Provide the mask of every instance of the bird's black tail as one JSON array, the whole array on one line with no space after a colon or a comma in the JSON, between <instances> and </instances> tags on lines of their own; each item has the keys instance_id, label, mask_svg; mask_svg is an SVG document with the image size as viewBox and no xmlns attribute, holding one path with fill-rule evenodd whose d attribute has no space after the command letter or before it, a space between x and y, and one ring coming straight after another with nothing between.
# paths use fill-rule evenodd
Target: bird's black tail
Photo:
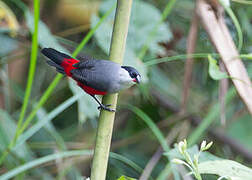
<instances>
[{"instance_id":1,"label":"bird's black tail","mask_svg":"<svg viewBox=\"0 0 252 180\"><path fill-rule=\"evenodd\" d=\"M64 59L71 59L73 58L68 55L63 53L62 53L52 48L43 48L41 52L43 54L51 60L48 60L47 63L52 66L56 67L56 70L61 73L64 74L65 74L64 69L61 65L61 63L62 63Z\"/></svg>"}]
</instances>

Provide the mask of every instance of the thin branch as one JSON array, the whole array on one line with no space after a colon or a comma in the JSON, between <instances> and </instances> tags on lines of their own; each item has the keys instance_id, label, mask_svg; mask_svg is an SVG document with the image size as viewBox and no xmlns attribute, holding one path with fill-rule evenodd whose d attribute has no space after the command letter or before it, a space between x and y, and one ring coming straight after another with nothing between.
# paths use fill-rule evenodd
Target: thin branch
<instances>
[{"instance_id":1,"label":"thin branch","mask_svg":"<svg viewBox=\"0 0 252 180\"><path fill-rule=\"evenodd\" d=\"M186 110L186 106L188 99L190 88L192 76L193 62L193 58L189 57L188 57L185 64L185 69L183 86L183 90L181 108L181 113L184 113ZM197 39L198 27L198 18L196 14L196 12L194 12L194 16L193 16L189 33L187 41L187 54L192 54L195 52L195 48Z\"/></svg>"}]
</instances>

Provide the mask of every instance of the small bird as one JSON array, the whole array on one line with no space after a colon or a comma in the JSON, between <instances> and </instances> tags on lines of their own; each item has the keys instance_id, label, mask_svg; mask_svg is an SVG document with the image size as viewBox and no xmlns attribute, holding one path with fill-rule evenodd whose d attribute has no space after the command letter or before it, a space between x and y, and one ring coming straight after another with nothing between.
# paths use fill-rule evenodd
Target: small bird
<instances>
[{"instance_id":1,"label":"small bird","mask_svg":"<svg viewBox=\"0 0 252 180\"><path fill-rule=\"evenodd\" d=\"M56 71L74 79L77 83L78 86L82 88L85 92L94 98L99 105L98 110L103 109L109 111L115 112L116 111L108 107L112 105L104 105L97 99L95 95L103 95L107 94L116 93L120 91L128 88L137 83L140 83L141 77L139 73L135 68L128 66L121 66L120 64L107 60L101 60L93 59L89 57L84 57L82 61L75 59L68 55L60 52L52 48L43 48L41 52L49 59L47 62L49 65L55 67Z\"/></svg>"}]
</instances>

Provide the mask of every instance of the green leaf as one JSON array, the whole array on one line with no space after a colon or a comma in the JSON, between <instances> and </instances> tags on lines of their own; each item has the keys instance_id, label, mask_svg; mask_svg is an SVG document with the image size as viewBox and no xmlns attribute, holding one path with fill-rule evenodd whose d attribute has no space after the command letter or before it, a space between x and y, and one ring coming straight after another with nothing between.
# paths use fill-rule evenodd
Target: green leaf
<instances>
[{"instance_id":1,"label":"green leaf","mask_svg":"<svg viewBox=\"0 0 252 180\"><path fill-rule=\"evenodd\" d=\"M58 51L62 51L69 54L69 52L58 43L56 39L50 31L46 24L41 21L39 21L38 28L39 26L38 41L39 45L42 47L52 47L58 50ZM27 9L25 12L25 16L27 25L31 32L35 31L34 30L34 20L33 16L29 10Z\"/></svg>"},{"instance_id":2,"label":"green leaf","mask_svg":"<svg viewBox=\"0 0 252 180\"><path fill-rule=\"evenodd\" d=\"M208 55L209 67L209 74L212 79L216 80L220 80L226 78L230 77L225 73L220 71L219 66L217 64L217 60L216 60L210 55Z\"/></svg>"},{"instance_id":3,"label":"green leaf","mask_svg":"<svg viewBox=\"0 0 252 180\"><path fill-rule=\"evenodd\" d=\"M129 177L122 175L124 176L122 176L116 180L137 180L134 178Z\"/></svg>"},{"instance_id":4,"label":"green leaf","mask_svg":"<svg viewBox=\"0 0 252 180\"><path fill-rule=\"evenodd\" d=\"M172 37L172 36L168 23L160 23L157 27L157 21L158 23L162 19L162 15L160 11L154 6L144 1L137 0L139 1L133 1L131 20L130 29L129 27L128 43L127 45L136 52L139 52L146 42L148 42L148 48L151 55L159 54L163 54L165 51L165 49L159 45L160 42L168 42ZM149 40L149 36L151 36L151 40ZM155 30L155 33L153 33L153 30Z\"/></svg>"},{"instance_id":5,"label":"green leaf","mask_svg":"<svg viewBox=\"0 0 252 180\"><path fill-rule=\"evenodd\" d=\"M8 113L0 109L0 155L5 150L12 139L14 137L16 129L16 125L14 121ZM28 148L27 148L26 144L24 144L19 147L19 149L14 153L18 156L16 157L22 158L27 160L31 160L32 159L32 155ZM17 164L16 160L10 157L9 157L6 162L8 165L12 165Z\"/></svg>"},{"instance_id":6,"label":"green leaf","mask_svg":"<svg viewBox=\"0 0 252 180\"><path fill-rule=\"evenodd\" d=\"M212 161L207 161L199 164L199 172L202 174L214 174L216 175L228 177L232 179L233 180L251 180L252 170L252 169L249 168L241 164L231 160L216 160Z\"/></svg>"}]
</instances>

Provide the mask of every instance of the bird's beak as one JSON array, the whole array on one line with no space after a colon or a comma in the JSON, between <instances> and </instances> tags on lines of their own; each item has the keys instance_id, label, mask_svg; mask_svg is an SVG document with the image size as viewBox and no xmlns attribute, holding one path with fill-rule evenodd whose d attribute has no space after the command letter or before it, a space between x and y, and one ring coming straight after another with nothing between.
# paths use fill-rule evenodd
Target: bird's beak
<instances>
[{"instance_id":1,"label":"bird's beak","mask_svg":"<svg viewBox=\"0 0 252 180\"><path fill-rule=\"evenodd\" d=\"M136 83L138 83L138 85L141 81L141 78L139 74L135 79L136 79Z\"/></svg>"}]
</instances>

